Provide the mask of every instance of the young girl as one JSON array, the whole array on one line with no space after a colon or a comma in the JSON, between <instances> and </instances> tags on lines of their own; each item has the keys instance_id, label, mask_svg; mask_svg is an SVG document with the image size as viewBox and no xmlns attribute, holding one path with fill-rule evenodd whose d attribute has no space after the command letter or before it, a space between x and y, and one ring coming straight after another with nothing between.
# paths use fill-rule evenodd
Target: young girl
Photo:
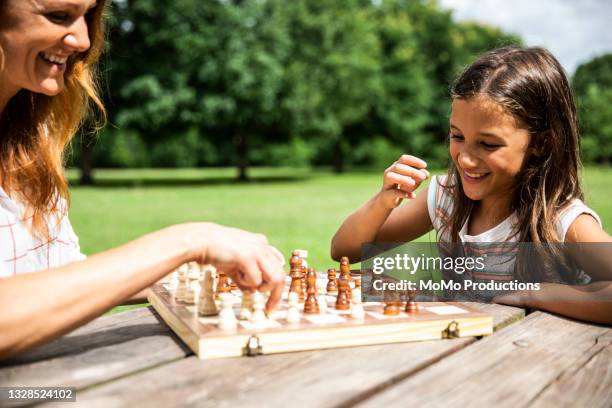
<instances>
[{"instance_id":1,"label":"young girl","mask_svg":"<svg viewBox=\"0 0 612 408\"><path fill-rule=\"evenodd\" d=\"M559 62L546 49L505 47L484 54L463 72L452 87L452 111L450 119L449 150L452 161L446 177L433 177L427 189L414 193L420 184L430 177L424 160L404 154L384 172L383 188L377 194L347 218L333 238L331 251L334 260L344 255L360 260L361 244L367 242L408 242L435 228L440 243L474 242L479 243L518 242L549 243L611 242L611 238L602 228L598 215L584 204L580 178L579 136L575 104L569 83ZM558 276L546 281L591 284L579 286L546 283L537 291L516 292L499 296L493 300L503 303L543 309L573 317L598 322L612 323L612 299L610 263L606 253L586 245L580 250L570 250L572 261L590 275L576 273L570 281L565 277ZM517 257L505 269L479 276L475 271L472 278L483 281L507 281L517 276ZM403 199L413 199L410 205L399 206Z\"/></svg>"}]
</instances>

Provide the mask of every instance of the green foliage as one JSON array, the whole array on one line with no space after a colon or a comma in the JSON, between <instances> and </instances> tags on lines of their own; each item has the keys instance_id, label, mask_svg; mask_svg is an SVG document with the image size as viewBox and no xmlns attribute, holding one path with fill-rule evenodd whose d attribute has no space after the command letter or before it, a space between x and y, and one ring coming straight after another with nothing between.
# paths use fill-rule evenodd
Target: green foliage
<instances>
[{"instance_id":1,"label":"green foliage","mask_svg":"<svg viewBox=\"0 0 612 408\"><path fill-rule=\"evenodd\" d=\"M583 157L585 162L611 163L612 159L612 124L609 119L612 115L612 54L606 54L578 67L572 81L576 93L579 115Z\"/></svg>"},{"instance_id":2,"label":"green foliage","mask_svg":"<svg viewBox=\"0 0 612 408\"><path fill-rule=\"evenodd\" d=\"M341 171L345 164L362 163L377 165L398 152L410 152L435 163L443 163L447 155L445 145L449 107L448 87L455 75L479 53L498 45L520 43L520 39L494 28L472 23L455 23L450 12L441 10L435 1L303 0L216 0L202 2L193 0L126 0L113 3L109 50L106 68L111 83L108 104L112 122L118 128L105 133L96 145L95 164L99 166L190 166L238 164L246 177L247 164L283 164L295 160L304 164L332 164Z\"/></svg>"}]
</instances>

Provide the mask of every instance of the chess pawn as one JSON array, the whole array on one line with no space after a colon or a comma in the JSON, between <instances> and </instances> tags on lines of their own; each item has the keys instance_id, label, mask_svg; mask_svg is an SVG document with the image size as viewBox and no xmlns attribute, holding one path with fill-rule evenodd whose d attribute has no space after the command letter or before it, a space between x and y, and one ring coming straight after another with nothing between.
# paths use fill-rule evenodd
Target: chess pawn
<instances>
[{"instance_id":1,"label":"chess pawn","mask_svg":"<svg viewBox=\"0 0 612 408\"><path fill-rule=\"evenodd\" d=\"M231 295L227 293L223 293L220 295L221 309L219 315L218 324L218 328L222 330L233 330L237 328L237 320L233 308L233 300Z\"/></svg>"},{"instance_id":2,"label":"chess pawn","mask_svg":"<svg viewBox=\"0 0 612 408\"><path fill-rule=\"evenodd\" d=\"M307 282L307 296L304 303L304 314L317 314L320 312L319 307L317 300L316 293L316 273L313 267L308 269L306 280Z\"/></svg>"},{"instance_id":3,"label":"chess pawn","mask_svg":"<svg viewBox=\"0 0 612 408\"><path fill-rule=\"evenodd\" d=\"M227 275L223 272L222 271L218 271L218 280L216 290L216 297L219 298L221 294L230 292L231 291L231 287L229 283Z\"/></svg>"},{"instance_id":4,"label":"chess pawn","mask_svg":"<svg viewBox=\"0 0 612 408\"><path fill-rule=\"evenodd\" d=\"M175 299L179 301L184 301L185 298L189 289L189 285L187 273L187 269L180 267L178 273L178 283L177 288L175 292Z\"/></svg>"},{"instance_id":5,"label":"chess pawn","mask_svg":"<svg viewBox=\"0 0 612 408\"><path fill-rule=\"evenodd\" d=\"M211 316L219 314L219 310L216 303L214 299L214 293L213 288L214 280L213 271L209 269L204 271L204 276L201 282L200 299L198 307L198 311L200 315L205 316Z\"/></svg>"},{"instance_id":6,"label":"chess pawn","mask_svg":"<svg viewBox=\"0 0 612 408\"><path fill-rule=\"evenodd\" d=\"M326 283L317 281L318 296L317 299L318 304L320 313L325 314L327 311L328 306L327 302L326 291Z\"/></svg>"},{"instance_id":7,"label":"chess pawn","mask_svg":"<svg viewBox=\"0 0 612 408\"><path fill-rule=\"evenodd\" d=\"M336 310L350 310L350 301L348 297L348 280L341 277L338 281L338 293L335 306Z\"/></svg>"},{"instance_id":8,"label":"chess pawn","mask_svg":"<svg viewBox=\"0 0 612 408\"><path fill-rule=\"evenodd\" d=\"M397 291L386 290L384 293L384 303L385 301L384 314L387 315L392 316L400 314L400 309L401 303L399 299L399 295Z\"/></svg>"},{"instance_id":9,"label":"chess pawn","mask_svg":"<svg viewBox=\"0 0 612 408\"><path fill-rule=\"evenodd\" d=\"M254 292L252 296L253 308L252 314L249 321L255 325L259 325L266 321L266 316L264 311L265 305L265 301L262 293L258 292Z\"/></svg>"},{"instance_id":10,"label":"chess pawn","mask_svg":"<svg viewBox=\"0 0 612 408\"><path fill-rule=\"evenodd\" d=\"M413 314L418 313L419 309L418 305L416 301L416 291L409 291L408 295L408 299L404 311L409 314Z\"/></svg>"},{"instance_id":11,"label":"chess pawn","mask_svg":"<svg viewBox=\"0 0 612 408\"><path fill-rule=\"evenodd\" d=\"M327 293L332 294L338 293L338 289L336 277L336 270L333 268L329 268L327 273L328 279L327 288Z\"/></svg>"},{"instance_id":12,"label":"chess pawn","mask_svg":"<svg viewBox=\"0 0 612 408\"><path fill-rule=\"evenodd\" d=\"M177 290L178 284L178 269L171 273L167 282L168 288L168 290L173 291Z\"/></svg>"},{"instance_id":13,"label":"chess pawn","mask_svg":"<svg viewBox=\"0 0 612 408\"><path fill-rule=\"evenodd\" d=\"M355 288L352 292L352 297L351 301L352 305L351 312L351 317L355 319L365 319L365 311L361 299L361 291L359 288Z\"/></svg>"},{"instance_id":14,"label":"chess pawn","mask_svg":"<svg viewBox=\"0 0 612 408\"><path fill-rule=\"evenodd\" d=\"M249 290L243 290L242 293L242 300L241 309L239 317L240 320L248 320L251 318L253 305L252 298L253 292Z\"/></svg>"},{"instance_id":15,"label":"chess pawn","mask_svg":"<svg viewBox=\"0 0 612 408\"><path fill-rule=\"evenodd\" d=\"M298 293L294 292L290 292L288 298L288 308L287 315L286 319L288 323L293 324L299 323L301 319L300 313L298 307L299 300L298 299Z\"/></svg>"},{"instance_id":16,"label":"chess pawn","mask_svg":"<svg viewBox=\"0 0 612 408\"><path fill-rule=\"evenodd\" d=\"M186 291L184 296L183 301L188 304L194 304L198 301L200 292L200 278L201 274L199 265L196 263L190 263L189 268L189 272L187 273L187 277L188 287Z\"/></svg>"}]
</instances>

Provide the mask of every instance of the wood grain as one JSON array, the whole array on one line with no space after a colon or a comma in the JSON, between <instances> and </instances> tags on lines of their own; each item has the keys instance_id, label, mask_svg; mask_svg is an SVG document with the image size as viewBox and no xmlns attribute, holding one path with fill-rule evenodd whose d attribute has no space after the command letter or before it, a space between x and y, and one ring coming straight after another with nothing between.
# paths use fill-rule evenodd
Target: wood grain
<instances>
[{"instance_id":1,"label":"wood grain","mask_svg":"<svg viewBox=\"0 0 612 408\"><path fill-rule=\"evenodd\" d=\"M143 308L113 315L101 317L65 336L24 355L3 362L0 368L0 383L4 386L72 386L81 388L105 381L139 370L158 365L162 363L185 357L189 352L168 328L150 308Z\"/></svg>"},{"instance_id":2,"label":"wood grain","mask_svg":"<svg viewBox=\"0 0 612 408\"><path fill-rule=\"evenodd\" d=\"M535 312L519 322L499 331L494 335L476 342L367 400L360 406L369 407L407 406L417 404L422 407L447 406L485 406L508 407L525 406L541 399L543 405L561 393L568 392L562 402L572 406L579 406L574 400L588 400L596 395L592 392L603 387L607 389L596 394L598 398L595 405L610 405L610 399L604 400L612 386L609 374L597 376L596 372L604 366L609 369L609 360L604 362L608 347L601 344L609 344L610 328L586 324L540 312ZM561 387L582 379L589 384L582 390L575 383L571 391Z\"/></svg>"},{"instance_id":3,"label":"wood grain","mask_svg":"<svg viewBox=\"0 0 612 408\"><path fill-rule=\"evenodd\" d=\"M152 406L214 406L218 407L247 405L253 407L289 404L293 407L306 406L328 406L349 405L404 379L409 376L475 342L476 338L463 338L451 340L430 341L303 352L256 357L201 361L191 357L89 389L79 394L79 400L90 406L131 406L137 404ZM492 313L497 324L501 325L522 315L523 310L497 305L487 305L488 312Z\"/></svg>"}]
</instances>

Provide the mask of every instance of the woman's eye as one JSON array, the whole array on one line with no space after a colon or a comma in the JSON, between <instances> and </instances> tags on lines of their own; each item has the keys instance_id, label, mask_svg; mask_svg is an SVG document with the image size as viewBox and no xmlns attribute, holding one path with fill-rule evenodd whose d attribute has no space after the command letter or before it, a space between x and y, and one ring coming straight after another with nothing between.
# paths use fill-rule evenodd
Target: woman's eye
<instances>
[{"instance_id":1,"label":"woman's eye","mask_svg":"<svg viewBox=\"0 0 612 408\"><path fill-rule=\"evenodd\" d=\"M47 16L50 20L54 22L61 23L66 22L69 18L69 14L64 12L55 12L47 14Z\"/></svg>"}]
</instances>

